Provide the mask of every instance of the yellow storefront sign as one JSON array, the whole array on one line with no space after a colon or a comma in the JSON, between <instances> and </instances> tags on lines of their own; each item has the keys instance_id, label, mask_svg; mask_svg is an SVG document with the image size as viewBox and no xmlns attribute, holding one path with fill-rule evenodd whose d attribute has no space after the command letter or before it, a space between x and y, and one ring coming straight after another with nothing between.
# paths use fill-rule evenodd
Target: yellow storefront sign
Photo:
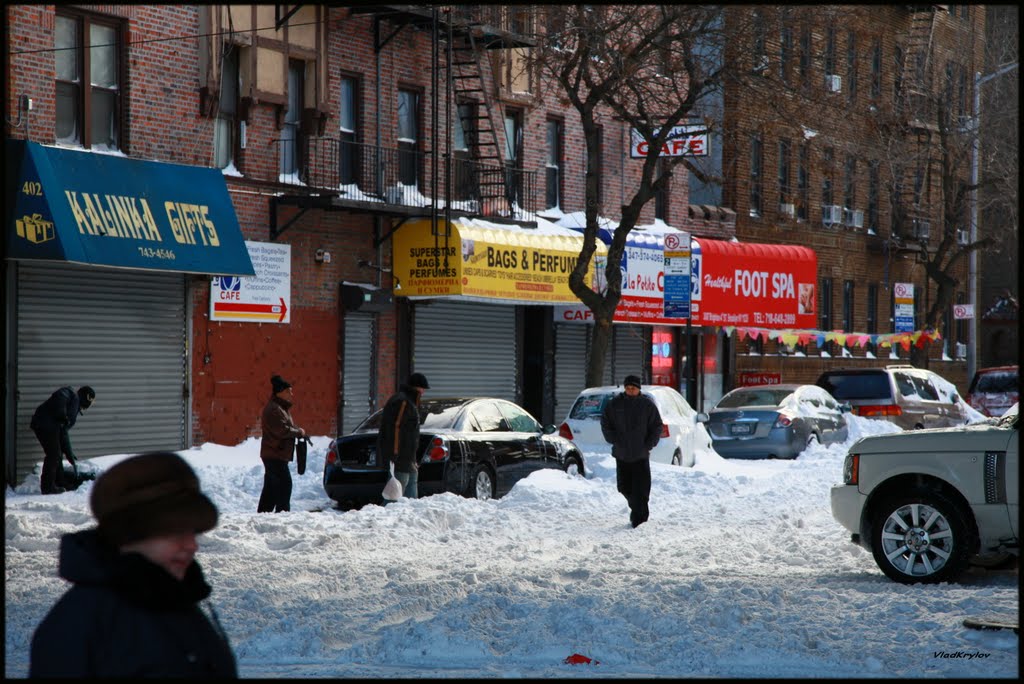
<instances>
[{"instance_id":1,"label":"yellow storefront sign","mask_svg":"<svg viewBox=\"0 0 1024 684\"><path fill-rule=\"evenodd\" d=\"M463 296L490 299L544 303L575 303L579 301L569 288L568 278L576 264L583 241L582 233L550 224L534 229L498 224L478 220L462 219L452 222L446 239L443 228L435 236L429 220L411 221L396 232L393 241L393 272L398 278L400 289L395 293L402 296ZM595 256L605 256L606 248L599 240ZM592 283L593 259L586 280Z\"/></svg>"}]
</instances>

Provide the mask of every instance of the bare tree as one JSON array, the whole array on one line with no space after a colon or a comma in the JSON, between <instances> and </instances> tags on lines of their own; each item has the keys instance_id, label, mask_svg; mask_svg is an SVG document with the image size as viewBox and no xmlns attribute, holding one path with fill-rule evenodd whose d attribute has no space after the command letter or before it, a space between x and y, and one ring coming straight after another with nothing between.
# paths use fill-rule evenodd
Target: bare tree
<instances>
[{"instance_id":1,"label":"bare tree","mask_svg":"<svg viewBox=\"0 0 1024 684\"><path fill-rule=\"evenodd\" d=\"M586 376L587 387L600 384L612 328L612 319L621 296L621 261L628 235L635 226L645 205L670 183L676 166L687 163L693 172L700 172L686 157L660 155L676 126L695 123L692 117L700 111L701 102L720 89L724 78L722 51L728 40L721 7L690 5L570 5L549 7L544 31L533 54L534 65L539 69L542 83L557 90L556 96L579 114L587 151L584 245L569 280L570 288L594 314L591 357ZM640 134L651 152L641 162L640 178L626 204L621 207L619 223L613 233L605 269L607 289L602 292L593 290L585 278L595 253L598 231L599 127L609 116L620 120Z\"/></svg>"}]
</instances>

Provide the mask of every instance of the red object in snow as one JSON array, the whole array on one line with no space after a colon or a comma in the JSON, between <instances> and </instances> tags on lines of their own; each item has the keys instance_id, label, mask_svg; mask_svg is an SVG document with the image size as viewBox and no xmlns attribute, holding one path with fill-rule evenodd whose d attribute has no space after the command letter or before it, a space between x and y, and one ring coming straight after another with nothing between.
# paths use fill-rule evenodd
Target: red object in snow
<instances>
[{"instance_id":1,"label":"red object in snow","mask_svg":"<svg viewBox=\"0 0 1024 684\"><path fill-rule=\"evenodd\" d=\"M565 663L574 665L579 664L599 664L599 662L581 654L576 653L568 657L564 660Z\"/></svg>"}]
</instances>

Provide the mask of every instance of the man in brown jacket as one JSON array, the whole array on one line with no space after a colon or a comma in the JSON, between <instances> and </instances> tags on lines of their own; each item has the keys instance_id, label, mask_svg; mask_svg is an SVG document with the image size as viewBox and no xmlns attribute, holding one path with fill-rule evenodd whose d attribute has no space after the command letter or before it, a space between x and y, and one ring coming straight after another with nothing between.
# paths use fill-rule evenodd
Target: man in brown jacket
<instances>
[{"instance_id":1,"label":"man in brown jacket","mask_svg":"<svg viewBox=\"0 0 1024 684\"><path fill-rule=\"evenodd\" d=\"M293 404L293 386L278 375L273 375L271 381L273 394L264 409L261 417L262 433L260 456L265 468L264 484L258 504L257 512L274 512L289 511L292 481L288 464L292 460L296 438L305 438L305 431L295 425L289 412Z\"/></svg>"}]
</instances>

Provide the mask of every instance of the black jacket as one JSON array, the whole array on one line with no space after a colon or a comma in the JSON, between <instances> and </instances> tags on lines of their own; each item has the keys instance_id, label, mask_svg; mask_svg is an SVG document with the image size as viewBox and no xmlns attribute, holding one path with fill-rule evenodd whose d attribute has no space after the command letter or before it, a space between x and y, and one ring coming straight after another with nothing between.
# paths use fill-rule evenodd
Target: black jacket
<instances>
[{"instance_id":1,"label":"black jacket","mask_svg":"<svg viewBox=\"0 0 1024 684\"><path fill-rule=\"evenodd\" d=\"M418 407L419 393L416 389L403 384L384 406L377 444L378 454L382 454L382 463L386 464L388 459L395 464L395 470L402 472L413 472L419 449L420 423Z\"/></svg>"},{"instance_id":2,"label":"black jacket","mask_svg":"<svg viewBox=\"0 0 1024 684\"><path fill-rule=\"evenodd\" d=\"M70 385L58 389L45 401L37 407L31 420L30 427L37 431L56 431L63 427L69 428L75 425L78 416L80 412L80 401L77 393Z\"/></svg>"},{"instance_id":3,"label":"black jacket","mask_svg":"<svg viewBox=\"0 0 1024 684\"><path fill-rule=\"evenodd\" d=\"M32 637L29 677L119 678L124 677L210 678L238 678L233 651L215 618L209 619L198 604L211 593L197 562L191 564L182 582L138 553L122 554L100 541L94 528L64 535L60 543L59 575L75 585L62 596L39 625Z\"/></svg>"},{"instance_id":4,"label":"black jacket","mask_svg":"<svg viewBox=\"0 0 1024 684\"><path fill-rule=\"evenodd\" d=\"M661 437L662 421L660 414L652 399L642 394L631 398L623 392L613 397L606 404L601 419L601 426L604 439L611 444L613 457L624 462L636 462L650 458L650 450L657 445Z\"/></svg>"}]
</instances>

